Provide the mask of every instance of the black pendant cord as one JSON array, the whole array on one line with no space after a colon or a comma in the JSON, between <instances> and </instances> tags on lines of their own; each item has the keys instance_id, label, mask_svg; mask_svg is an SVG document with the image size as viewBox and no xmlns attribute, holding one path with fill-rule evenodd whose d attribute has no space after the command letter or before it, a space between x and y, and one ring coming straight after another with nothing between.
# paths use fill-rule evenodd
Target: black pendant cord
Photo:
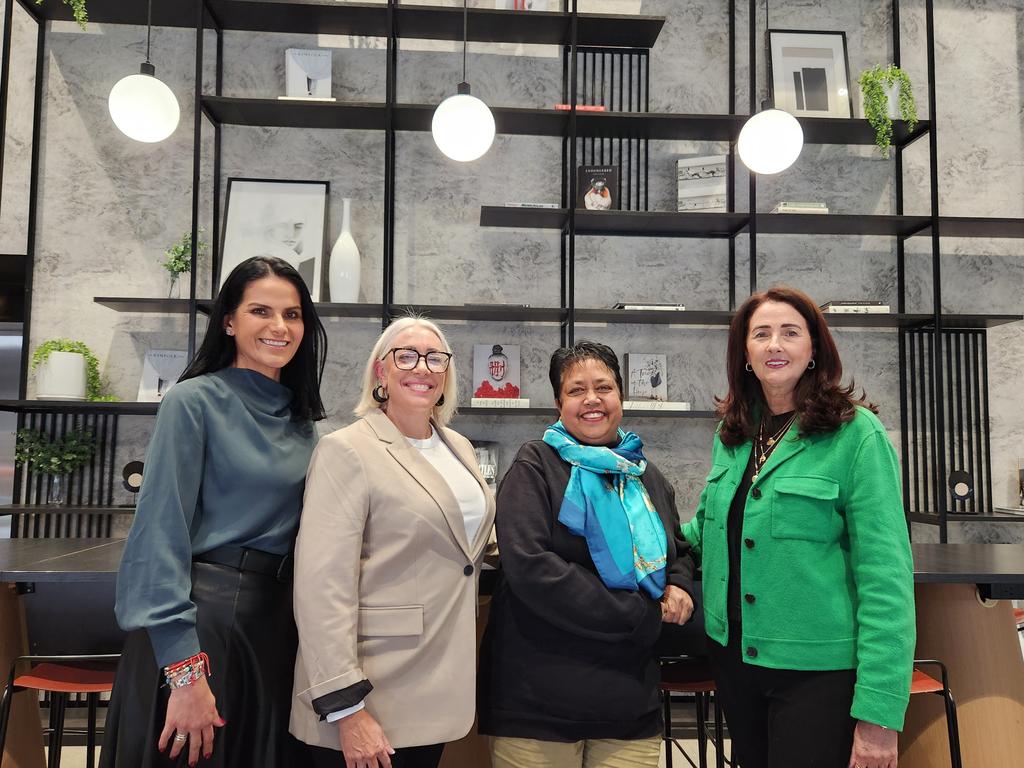
<instances>
[{"instance_id":1,"label":"black pendant cord","mask_svg":"<svg viewBox=\"0 0 1024 768\"><path fill-rule=\"evenodd\" d=\"M152 0L148 0L147 15L147 40L146 63L150 63L150 54L151 32L151 20Z\"/></svg>"},{"instance_id":2,"label":"black pendant cord","mask_svg":"<svg viewBox=\"0 0 1024 768\"><path fill-rule=\"evenodd\" d=\"M466 73L467 52L468 42L468 0L464 0L464 29L463 52L463 76L462 81L463 83L467 82Z\"/></svg>"}]
</instances>

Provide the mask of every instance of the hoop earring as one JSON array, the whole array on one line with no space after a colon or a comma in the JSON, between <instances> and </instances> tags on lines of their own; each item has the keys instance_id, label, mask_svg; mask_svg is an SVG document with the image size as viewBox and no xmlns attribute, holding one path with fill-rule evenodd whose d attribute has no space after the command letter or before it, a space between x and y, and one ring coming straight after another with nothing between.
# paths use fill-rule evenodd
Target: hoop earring
<instances>
[{"instance_id":1,"label":"hoop earring","mask_svg":"<svg viewBox=\"0 0 1024 768\"><path fill-rule=\"evenodd\" d=\"M814 359L812 358L809 363L807 367L808 370L813 370L816 368L816 364Z\"/></svg>"},{"instance_id":2,"label":"hoop earring","mask_svg":"<svg viewBox=\"0 0 1024 768\"><path fill-rule=\"evenodd\" d=\"M754 370L749 362L747 362L744 367L747 372L751 372Z\"/></svg>"},{"instance_id":3,"label":"hoop earring","mask_svg":"<svg viewBox=\"0 0 1024 768\"><path fill-rule=\"evenodd\" d=\"M436 400L435 407L439 407L443 406L445 402L445 398L443 394L442 395L437 401Z\"/></svg>"},{"instance_id":4,"label":"hoop earring","mask_svg":"<svg viewBox=\"0 0 1024 768\"><path fill-rule=\"evenodd\" d=\"M374 400L378 403L382 404L388 401L388 396L382 385L378 383L378 385L372 392L372 396Z\"/></svg>"}]
</instances>

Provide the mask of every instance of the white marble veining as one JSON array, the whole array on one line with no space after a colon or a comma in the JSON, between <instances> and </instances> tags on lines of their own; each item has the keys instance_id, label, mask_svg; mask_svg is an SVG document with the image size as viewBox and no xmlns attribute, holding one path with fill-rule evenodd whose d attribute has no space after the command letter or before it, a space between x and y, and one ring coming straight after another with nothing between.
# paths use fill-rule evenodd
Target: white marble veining
<instances>
[{"instance_id":1,"label":"white marble veining","mask_svg":"<svg viewBox=\"0 0 1024 768\"><path fill-rule=\"evenodd\" d=\"M82 339L98 354L112 393L133 400L145 349L185 346L185 318L115 313L91 302L98 295L163 296L168 282L159 265L162 251L191 226L195 33L154 28L152 60L182 105L181 125L169 141L153 146L137 144L119 134L107 117L106 96L116 79L136 71L144 55L144 28L92 24L87 34L60 22L47 34L43 130L31 346L60 334ZM521 200L556 202L560 194L561 141L551 137L499 136L486 157L465 167L440 156L427 133L399 133L397 144L395 299L415 304L509 303L551 306L559 302L559 235L548 231L480 228L479 207ZM920 115L937 114L940 212L946 215L1024 216L1024 77L1020 44L1024 22L1019 0L948 0L936 6L937 105L927 104L923 3L902 4L902 62L916 84ZM352 230L363 257L361 301L380 301L383 272L384 138L379 132L224 127L221 177L324 179L331 181L327 250L339 232L342 197L352 198ZM728 309L728 246L724 240L580 237L575 244L575 300L579 307L606 307L620 300L685 302L691 309ZM580 0L580 11L641 12L667 16L665 27L651 55L651 110L719 114L729 110L727 10L718 0ZM821 300L863 295L896 303L896 246L891 238L762 236L757 243L758 288L788 281ZM379 39L231 32L225 35L222 94L268 98L282 93L285 48L328 47L333 51L333 96L344 101L383 101L386 54ZM785 199L821 199L837 214L895 214L894 160L882 160L872 147L808 146L790 171L758 180L757 211ZM718 329L599 325L577 327L576 336L606 341L619 353L662 351L669 355L669 395L705 410L723 392L725 331ZM943 239L943 309L958 312L1023 312L1024 241ZM0 252L24 249L33 67L36 28L17 7L12 81L0 232ZM466 67L475 93L495 106L546 107L561 99L561 51L471 44ZM1018 382L1024 366L1024 326L1017 324L991 330L988 345L994 500L1002 504L1013 498L1016 458L1024 455ZM771 5L771 27L846 31L852 79L867 66L892 59L889 5L866 0L847 4L792 0ZM630 419L626 423L646 440L649 455L675 483L682 517L689 518L706 474L712 421ZM557 324L445 323L455 345L459 374L469 377L472 343L502 340L522 345L524 394L540 406L551 402L546 363L560 336ZM896 332L840 330L835 333L847 375L866 388L895 442L899 440L899 376ZM330 354L322 392L330 415L321 432L350 422L366 354L380 329L374 320L328 318ZM398 101L433 104L451 93L462 75L459 44L406 41L398 59ZM675 209L675 159L681 154L720 154L728 147L705 142L650 142L650 209ZM541 435L546 418L460 416L455 425L471 437L498 441L505 467L521 442ZM904 152L905 213L929 212L928 140L920 140ZM930 239L907 242L907 310L931 311ZM203 119L200 221L209 240L220 238L212 223L212 129ZM747 3L737 3L736 112L748 112ZM142 456L153 420L123 419L118 461ZM971 523L949 529L959 538L1014 537L1019 527ZM757 3L757 102L767 94L763 46L764 2ZM748 292L749 239L736 240L737 297ZM213 33L204 35L204 91L214 92ZM737 167L737 207L747 205L747 172ZM200 296L211 295L209 258L199 270ZM915 526L922 541L935 529Z\"/></svg>"}]
</instances>

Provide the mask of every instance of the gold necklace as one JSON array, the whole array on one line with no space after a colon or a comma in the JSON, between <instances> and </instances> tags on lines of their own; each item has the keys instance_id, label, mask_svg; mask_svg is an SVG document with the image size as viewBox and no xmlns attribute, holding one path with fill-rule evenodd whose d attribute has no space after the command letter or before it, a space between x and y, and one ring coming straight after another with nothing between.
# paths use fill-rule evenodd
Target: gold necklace
<instances>
[{"instance_id":1,"label":"gold necklace","mask_svg":"<svg viewBox=\"0 0 1024 768\"><path fill-rule=\"evenodd\" d=\"M797 415L795 411L782 427L770 437L765 440L764 431L764 419L762 419L757 436L754 443L755 471L751 479L752 483L756 481L760 472L768 458L774 451L783 435L787 432L793 423Z\"/></svg>"}]
</instances>

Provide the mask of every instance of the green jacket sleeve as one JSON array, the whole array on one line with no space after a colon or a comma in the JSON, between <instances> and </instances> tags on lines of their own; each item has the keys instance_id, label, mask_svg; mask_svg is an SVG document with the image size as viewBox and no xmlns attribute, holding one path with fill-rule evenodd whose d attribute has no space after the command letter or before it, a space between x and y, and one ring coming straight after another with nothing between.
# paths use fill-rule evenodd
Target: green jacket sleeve
<instances>
[{"instance_id":1,"label":"green jacket sleeve","mask_svg":"<svg viewBox=\"0 0 1024 768\"><path fill-rule=\"evenodd\" d=\"M850 559L857 597L857 656L856 681L851 716L855 719L901 730L908 701L916 637L912 554L901 500L899 468L895 451L885 432L877 430L863 437L850 468L846 489L845 510L850 546Z\"/></svg>"}]
</instances>

